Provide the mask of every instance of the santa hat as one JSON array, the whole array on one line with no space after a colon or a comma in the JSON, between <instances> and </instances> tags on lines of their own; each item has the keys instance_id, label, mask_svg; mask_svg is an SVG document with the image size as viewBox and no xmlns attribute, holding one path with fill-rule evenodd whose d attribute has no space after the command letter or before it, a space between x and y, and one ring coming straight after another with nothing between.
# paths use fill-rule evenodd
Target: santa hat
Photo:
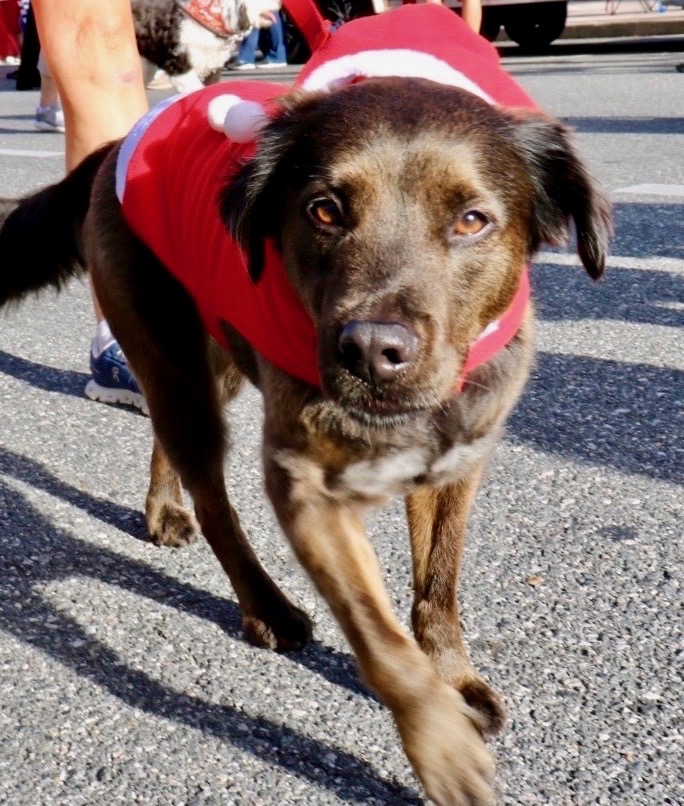
<instances>
[{"instance_id":1,"label":"santa hat","mask_svg":"<svg viewBox=\"0 0 684 806\"><path fill-rule=\"evenodd\" d=\"M490 43L470 30L459 16L445 6L428 3L420 5L407 5L376 16L361 18L342 25L338 30L328 33L315 50L293 85L306 90L333 90L363 78L387 76L423 78L467 90L491 103L498 103L498 97L505 97L505 104L534 106L530 98L500 69L498 54Z\"/></svg>"},{"instance_id":2,"label":"santa hat","mask_svg":"<svg viewBox=\"0 0 684 806\"><path fill-rule=\"evenodd\" d=\"M294 82L294 88L304 91L332 91L370 77L406 77L421 78L467 90L488 102L519 107L535 108L534 103L512 78L500 68L498 55L491 44L470 30L460 17L446 7L434 4L408 5L374 16L355 19L335 29L321 17L311 0L285 0L284 5L311 45L312 55ZM213 128L221 129L233 140L244 142L254 139L269 117L269 111L252 102L242 101L235 96L219 96L210 105L210 121Z\"/></svg>"}]
</instances>

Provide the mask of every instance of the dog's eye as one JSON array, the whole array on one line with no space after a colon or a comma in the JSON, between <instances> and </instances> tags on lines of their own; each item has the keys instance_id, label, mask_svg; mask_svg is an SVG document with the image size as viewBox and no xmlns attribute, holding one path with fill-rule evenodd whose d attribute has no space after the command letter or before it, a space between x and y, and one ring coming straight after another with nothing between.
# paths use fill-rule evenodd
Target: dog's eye
<instances>
[{"instance_id":1,"label":"dog's eye","mask_svg":"<svg viewBox=\"0 0 684 806\"><path fill-rule=\"evenodd\" d=\"M334 200L328 197L317 197L308 204L306 210L310 218L317 224L329 227L341 226L343 219L343 212L338 203Z\"/></svg>"},{"instance_id":2,"label":"dog's eye","mask_svg":"<svg viewBox=\"0 0 684 806\"><path fill-rule=\"evenodd\" d=\"M477 210L469 210L459 216L453 227L453 234L456 236L471 236L476 235L483 231L489 222L488 217L483 213Z\"/></svg>"}]
</instances>

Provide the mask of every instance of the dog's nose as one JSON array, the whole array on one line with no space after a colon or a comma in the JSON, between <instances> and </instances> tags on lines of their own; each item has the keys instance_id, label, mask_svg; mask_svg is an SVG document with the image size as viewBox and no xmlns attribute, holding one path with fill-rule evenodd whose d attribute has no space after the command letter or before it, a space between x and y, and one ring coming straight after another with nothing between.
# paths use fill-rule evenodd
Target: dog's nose
<instances>
[{"instance_id":1,"label":"dog's nose","mask_svg":"<svg viewBox=\"0 0 684 806\"><path fill-rule=\"evenodd\" d=\"M352 320L344 325L340 332L338 342L340 361L350 372L361 379L380 383L390 381L403 371L409 368L418 355L420 341L417 335L407 327L399 323L382 323Z\"/></svg>"}]
</instances>

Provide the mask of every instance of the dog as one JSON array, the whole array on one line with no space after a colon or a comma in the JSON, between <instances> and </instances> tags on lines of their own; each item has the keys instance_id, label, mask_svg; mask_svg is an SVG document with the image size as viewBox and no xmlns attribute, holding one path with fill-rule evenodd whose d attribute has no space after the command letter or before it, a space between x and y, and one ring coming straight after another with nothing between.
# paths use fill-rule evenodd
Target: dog
<instances>
[{"instance_id":1,"label":"dog","mask_svg":"<svg viewBox=\"0 0 684 806\"><path fill-rule=\"evenodd\" d=\"M181 547L196 537L196 521L182 503L182 486L190 493L198 525L228 575L241 607L244 633L256 646L294 650L311 638L311 622L275 585L251 549L224 487L224 460L227 438L222 412L247 378L260 389L264 399L263 460L266 491L284 533L348 638L365 682L390 709L409 760L429 797L440 805L491 803L492 761L483 739L500 731L505 719L503 700L473 668L460 629L457 588L468 514L496 440L525 383L533 357L533 312L527 291L527 266L541 243L559 244L573 221L581 263L594 280L603 273L611 228L610 208L559 122L535 109L506 74L484 78L485 90L447 64L440 80L406 76L407 52L399 47L403 76L373 76L372 66L385 73L394 54L374 58L368 36L361 37L366 76L352 57L351 80L341 82L338 67L349 67L355 33L365 33L365 19L336 31L324 59L307 66L295 91L245 81L229 87L265 111L261 129L236 122L229 113L245 101L230 97L220 129L211 113L226 100L219 85L171 102L123 141L101 148L61 182L22 200L0 203L0 305L51 284L58 288L89 267L100 304L144 391L155 431L145 518L154 541ZM395 495L404 496L414 565L413 638L406 633L395 616L363 524L364 513ZM426 5L401 9L377 19L408 44L422 22L434 57L452 58L454 33L461 37L474 70L496 58L444 8ZM183 274L188 255L206 255L210 267ZM502 86L521 109L490 103ZM417 54L412 70L432 75L433 61ZM201 177L197 192L176 179L185 171ZM156 183L157 163L172 165L171 178ZM188 212L167 219L186 196ZM153 241L156 214L165 239ZM244 139L237 147L222 131ZM200 134L189 124L197 116Z\"/></svg>"},{"instance_id":2,"label":"dog","mask_svg":"<svg viewBox=\"0 0 684 806\"><path fill-rule=\"evenodd\" d=\"M280 0L222 0L210 3L192 0L132 0L131 4L137 45L142 60L145 85L151 81L157 69L164 69L177 92L193 91L219 80L223 67L237 52L242 41L254 27L267 27L272 21L272 14L280 8Z\"/></svg>"}]
</instances>

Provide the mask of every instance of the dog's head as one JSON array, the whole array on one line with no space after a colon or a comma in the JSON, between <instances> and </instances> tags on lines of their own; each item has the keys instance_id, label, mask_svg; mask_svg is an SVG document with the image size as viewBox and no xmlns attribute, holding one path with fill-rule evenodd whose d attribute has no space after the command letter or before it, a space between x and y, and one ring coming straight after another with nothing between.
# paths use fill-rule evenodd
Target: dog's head
<instances>
[{"instance_id":1,"label":"dog's head","mask_svg":"<svg viewBox=\"0 0 684 806\"><path fill-rule=\"evenodd\" d=\"M540 113L514 112L493 106L464 91L421 79L370 79L330 94L298 97L285 102L283 112L263 131L255 159L245 166L224 193L221 209L229 229L248 252L252 277L257 283L263 268L264 240L272 237L282 253L287 276L314 323L319 337L319 367L325 393L350 411L369 418L389 417L439 405L452 397L471 342L509 306L526 263L542 243L556 244L568 238L570 221L574 220L579 255L588 273L596 279L603 271L610 227L609 204L593 185L562 124Z\"/></svg>"}]
</instances>

